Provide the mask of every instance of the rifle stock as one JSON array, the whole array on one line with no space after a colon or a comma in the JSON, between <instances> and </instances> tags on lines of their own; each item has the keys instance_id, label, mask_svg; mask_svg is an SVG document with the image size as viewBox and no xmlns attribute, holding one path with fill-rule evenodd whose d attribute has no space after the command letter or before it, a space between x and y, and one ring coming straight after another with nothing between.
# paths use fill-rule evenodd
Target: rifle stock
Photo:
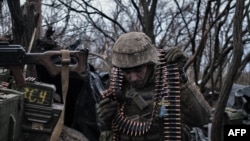
<instances>
[{"instance_id":1,"label":"rifle stock","mask_svg":"<svg viewBox=\"0 0 250 141\"><path fill-rule=\"evenodd\" d=\"M44 65L52 77L53 76L57 75L61 72L62 62L61 51L47 51L43 53L30 53L26 54L25 61L26 64L39 64ZM86 74L87 62L88 51L86 50L81 50L79 51L70 51L70 60L68 60L69 62L70 71L78 73L79 75L83 75Z\"/></svg>"},{"instance_id":2,"label":"rifle stock","mask_svg":"<svg viewBox=\"0 0 250 141\"><path fill-rule=\"evenodd\" d=\"M25 51L23 47L19 45L10 45L6 43L0 43L0 67L5 67L9 69L12 73L16 82L17 87L25 85L25 82L24 77L22 72L23 70L23 65L28 64L40 64L44 66L48 71L51 76L53 76L57 75L61 72L62 62L66 61L63 61L61 55L61 51L48 51L41 53L25 53ZM86 74L87 69L87 65L88 49L83 49L81 50L73 51L69 51L70 57L71 58L67 61L69 65L69 69L71 72L75 72L82 76Z\"/></svg>"}]
</instances>

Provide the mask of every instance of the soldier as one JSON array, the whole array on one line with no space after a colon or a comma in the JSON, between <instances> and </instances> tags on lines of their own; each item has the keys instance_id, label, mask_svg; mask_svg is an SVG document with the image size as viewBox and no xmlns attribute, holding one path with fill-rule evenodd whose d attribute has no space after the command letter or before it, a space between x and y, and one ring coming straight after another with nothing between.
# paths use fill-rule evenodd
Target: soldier
<instances>
[{"instance_id":1,"label":"soldier","mask_svg":"<svg viewBox=\"0 0 250 141\"><path fill-rule=\"evenodd\" d=\"M97 107L97 111L99 118L102 132L101 134L100 141L118 140L125 141L150 141L177 140L188 141L190 140L190 136L189 132L191 127L201 127L209 122L210 114L210 106L199 91L193 82L186 76L184 71L182 71L187 58L182 51L175 47L170 48L165 51L157 50L147 35L141 32L130 32L120 36L115 43L112 49L112 61L113 69L110 78L110 86L102 95L102 99ZM180 98L178 98L178 94L180 94Z\"/></svg>"}]
</instances>

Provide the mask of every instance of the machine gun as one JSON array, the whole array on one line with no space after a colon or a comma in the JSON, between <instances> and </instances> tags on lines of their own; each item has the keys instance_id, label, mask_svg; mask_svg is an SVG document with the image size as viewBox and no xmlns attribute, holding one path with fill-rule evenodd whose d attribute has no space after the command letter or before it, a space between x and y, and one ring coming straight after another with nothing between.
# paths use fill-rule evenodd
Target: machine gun
<instances>
[{"instance_id":1,"label":"machine gun","mask_svg":"<svg viewBox=\"0 0 250 141\"><path fill-rule=\"evenodd\" d=\"M5 42L0 42L0 67L5 67L9 69L10 69L13 74L17 86L22 86L25 84L24 77L22 71L23 71L22 66L26 64L40 64L46 67L51 76L55 76L61 72L61 66L62 66L59 62L63 63L66 60L62 61L62 55L61 51L48 51L41 53L25 53L25 51L23 47L19 45L11 45ZM69 67L70 71L76 72L80 75L82 75L86 74L87 68L87 62L86 62L88 54L88 50L86 49L81 49L83 50L75 51L71 51L69 52L70 56L70 59L65 62L69 63Z\"/></svg>"},{"instance_id":2,"label":"machine gun","mask_svg":"<svg viewBox=\"0 0 250 141\"><path fill-rule=\"evenodd\" d=\"M20 94L14 98L13 93L18 91L13 90L9 90L0 88L0 118L5 122L0 123L6 125L6 123L12 123L8 125L6 130L6 126L1 126L0 129L1 134L0 136L0 140L14 140L19 138L20 126L22 126L22 129L26 132L33 132L51 135L51 140L54 140L58 138L58 134L56 134L61 132L54 132L55 129L61 128L58 123L64 123L59 121L64 119L64 106L66 97L67 89L68 86L64 85L62 87L63 104L59 103L53 103L53 96L55 92L54 85L51 85L44 83L39 82L33 83L26 82L23 73L23 66L27 64L39 64L44 66L47 70L51 76L55 76L59 74L59 73L64 74L62 68L67 66L67 71L75 72L81 76L85 76L87 73L87 65L88 49L85 49L73 51L64 50L58 51L48 51L41 53L26 53L23 47L19 45L11 45L5 42L0 42L0 67L3 67L9 69L14 77L15 81L15 85L18 89L24 93L24 100L23 105L21 101L16 99L23 99L21 98L15 98L20 96ZM17 106L13 106L13 103L16 103L16 105L22 105L21 111L16 109L21 109ZM12 104L5 101L14 101ZM9 110L1 110L1 108L5 108ZM12 114L11 118L7 117ZM14 112L19 111L19 114ZM69 78L65 75L66 79ZM9 96L6 99L6 95ZM12 109L8 108L12 106ZM17 120L20 123L16 123ZM1 112L5 112L7 113L1 113ZM13 131L10 133L8 132Z\"/></svg>"}]
</instances>

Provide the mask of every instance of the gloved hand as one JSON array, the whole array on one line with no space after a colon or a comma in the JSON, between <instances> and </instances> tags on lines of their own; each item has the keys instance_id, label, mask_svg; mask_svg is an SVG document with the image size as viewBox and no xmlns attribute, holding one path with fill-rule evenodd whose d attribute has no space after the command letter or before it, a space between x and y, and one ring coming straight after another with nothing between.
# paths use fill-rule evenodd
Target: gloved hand
<instances>
[{"instance_id":1,"label":"gloved hand","mask_svg":"<svg viewBox=\"0 0 250 141\"><path fill-rule=\"evenodd\" d=\"M183 68L188 59L188 57L184 54L185 53L178 48L176 47L170 47L165 50L166 54L165 58L167 63L170 63L172 62L179 63L177 64L181 67L179 68Z\"/></svg>"},{"instance_id":2,"label":"gloved hand","mask_svg":"<svg viewBox=\"0 0 250 141\"><path fill-rule=\"evenodd\" d=\"M176 47L170 47L165 50L166 54L165 58L167 63L177 63L178 65L178 66L180 73L182 81L184 81L184 84L186 80L187 82L187 77L183 68L184 68L184 66L186 63L188 59L188 58L184 53L183 51Z\"/></svg>"},{"instance_id":3,"label":"gloved hand","mask_svg":"<svg viewBox=\"0 0 250 141\"><path fill-rule=\"evenodd\" d=\"M111 129L111 124L113 117L115 114L117 110L117 102L118 104L117 100L111 100L110 98L106 98L102 100L101 100L99 104L97 106L97 114L99 118L102 130L107 130Z\"/></svg>"}]
</instances>

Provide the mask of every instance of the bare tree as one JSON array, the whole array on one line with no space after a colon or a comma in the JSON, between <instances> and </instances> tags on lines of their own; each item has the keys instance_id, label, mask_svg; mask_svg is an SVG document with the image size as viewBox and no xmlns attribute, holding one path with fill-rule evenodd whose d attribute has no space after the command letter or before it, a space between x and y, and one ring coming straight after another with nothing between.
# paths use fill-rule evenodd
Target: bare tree
<instances>
[{"instance_id":1,"label":"bare tree","mask_svg":"<svg viewBox=\"0 0 250 141\"><path fill-rule=\"evenodd\" d=\"M87 37L86 42L96 42L93 44L89 44L89 48L102 48L99 53L102 54L104 50L101 39L105 38L105 44L111 47L116 38L122 33L130 31L142 31L149 35L158 48L177 46L188 52L190 59L186 65L186 69L189 68L194 77L195 82L199 85L203 93L208 85L218 88L222 86L222 81L223 77L221 72L224 72L228 69L227 62L231 60L232 48L232 13L235 9L235 3L232 1L227 1L223 0L219 1L215 1L211 0L207 1L202 0L196 1L163 1L129 1L114 1L111 5L116 8L111 9L107 12L93 4L94 1L84 1L80 2L76 0L67 1L63 0L59 0L60 4L62 4L73 13L78 15L86 25L83 31L76 31ZM244 26L243 33L244 38L243 43L246 44L249 42L248 33L248 26ZM247 2L244 7L245 10L244 19L247 19L249 3ZM245 68L249 59L246 54L244 63L241 66L241 70Z\"/></svg>"},{"instance_id":2,"label":"bare tree","mask_svg":"<svg viewBox=\"0 0 250 141\"><path fill-rule=\"evenodd\" d=\"M29 45L30 40L31 41L32 34L34 30L38 23L40 14L37 11L37 6L35 2L27 2L21 9L20 2L18 1L7 0L9 8L11 15L12 21L13 37L14 43L20 44L26 48L26 50Z\"/></svg>"},{"instance_id":3,"label":"bare tree","mask_svg":"<svg viewBox=\"0 0 250 141\"><path fill-rule=\"evenodd\" d=\"M250 14L249 9L250 1L238 2L240 1L216 0L195 0L197 1L175 0L158 1L142 0L138 1L134 0L127 1L115 0L105 1L108 3L96 4L96 0L43 0L43 16L43 20L41 28L46 29L48 25L53 27L56 31L52 38L60 43L60 45L66 47L80 38L83 42L83 46L89 48L91 53L108 62L106 66L110 66L110 50L118 36L129 31L142 31L149 35L158 48L166 48L176 46L187 52L189 59L185 66L188 73L192 76L196 83L200 88L201 92L205 93L207 88L212 88L212 94L217 90L220 92L220 97L216 107L218 112L214 118L222 120L221 114L226 100L227 100L229 91L233 83L235 83L243 71L247 74L246 66L249 65L250 57L250 52L244 52L240 61L238 61L237 66L234 64L241 54L240 49L244 51L248 49L250 28L249 21ZM29 12L33 14L32 18L28 19L19 7L19 3L8 0L9 7L12 14L13 32L14 40L24 46L28 46L36 21L36 14ZM31 28L27 29L27 25L31 25ZM245 24L240 25L240 21ZM221 123L217 122L214 126ZM231 72L232 76L228 76ZM225 101L221 101L223 97Z\"/></svg>"},{"instance_id":4,"label":"bare tree","mask_svg":"<svg viewBox=\"0 0 250 141\"><path fill-rule=\"evenodd\" d=\"M195 81L199 86L201 91L204 93L207 87L211 87L220 91L220 99L224 98L225 101L221 102L219 100L218 105L222 106L222 111L216 106L220 112L215 117L215 121L219 119L222 120L221 114L223 114L223 110L224 105L227 100L229 92L233 83L238 79L233 75L231 80L226 74L234 73L238 76L249 61L249 55L247 54L241 59L245 61L238 61L238 67L232 67L237 70L230 71L230 70L236 59L234 59L242 55L235 51L236 44L240 38L242 42L241 47L247 48L246 46L249 41L249 30L248 26L239 26L237 22L233 23L235 17L242 17L238 21L246 21L249 14L249 2L241 3L243 12L242 16L237 12L233 12L238 10L235 1L229 1L223 0L217 1L211 0L207 1L203 0L193 1L164 1L164 2L141 0L143 1L135 1L131 0L130 2L119 1L115 1L114 5L113 15L109 15L91 4L92 1L84 1L80 3L75 0L70 1L76 5L75 7L70 6L67 1L59 0L62 4L73 11L85 16L93 27L106 38L112 42L122 33L130 31L142 31L149 35L158 48L162 48L176 46L187 52L190 58L185 67L193 77ZM221 122L214 122L215 125L222 126ZM235 38L235 34L240 35L240 37ZM235 32L235 28L236 26L239 32ZM106 25L112 25L109 29ZM240 32L238 28L242 30Z\"/></svg>"},{"instance_id":5,"label":"bare tree","mask_svg":"<svg viewBox=\"0 0 250 141\"><path fill-rule=\"evenodd\" d=\"M234 18L233 23L234 21L233 28L233 33L234 31L233 38L233 53L232 64L231 64L225 80L226 83L222 88L218 102L215 108L215 114L214 119L212 123L212 129L211 134L212 132L211 139L213 141L219 141L223 140L222 130L216 130L219 129L223 129L223 118L224 112L227 102L233 83L232 83L236 78L238 70L241 64L240 64L243 52L242 35L242 25L243 17L244 5L244 1L236 1L236 6Z\"/></svg>"},{"instance_id":6,"label":"bare tree","mask_svg":"<svg viewBox=\"0 0 250 141\"><path fill-rule=\"evenodd\" d=\"M41 0L27 0L23 7L21 7L20 2L21 1L17 1L7 0L9 9L11 14L12 24L12 29L13 43L22 45L25 48L26 52L31 52L31 50L34 50L33 46L35 46L34 42L38 37L39 39L40 29L40 25L41 21L40 17L41 7ZM28 71L24 70L28 76L31 76L36 77L35 68L34 66L29 66L27 70Z\"/></svg>"}]
</instances>

